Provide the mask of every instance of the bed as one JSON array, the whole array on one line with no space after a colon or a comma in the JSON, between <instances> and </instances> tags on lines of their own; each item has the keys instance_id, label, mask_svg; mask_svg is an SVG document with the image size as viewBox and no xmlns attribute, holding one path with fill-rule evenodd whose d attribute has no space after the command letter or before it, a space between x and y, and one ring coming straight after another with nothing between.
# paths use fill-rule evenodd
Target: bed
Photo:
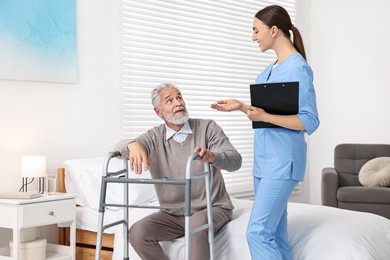
<instances>
[{"instance_id":1,"label":"bed","mask_svg":"<svg viewBox=\"0 0 390 260\"><path fill-rule=\"evenodd\" d=\"M293 259L300 260L318 260L339 259L352 260L387 259L390 254L390 220L374 214L346 210L330 207L289 202L288 207L288 217L289 239L292 246ZM76 234L77 240L76 259L93 259L95 246L98 215L97 211L99 195L102 167L105 156L91 159L79 159L64 161L64 169L60 170L59 183L63 191L77 194L77 227ZM245 232L252 205L252 200L237 199L233 198L234 209L233 220L224 227L215 237L215 259L251 259L245 236ZM122 226L106 229L103 242L102 259L123 259L123 237ZM156 194L150 185L130 184L132 193L130 203L134 202L152 205L157 205ZM184 253L184 239L182 238L173 241L161 243L169 259L183 259ZM130 209L130 224L155 211L151 209ZM120 185L108 190L107 195L107 201L118 201L122 196L121 184L113 184ZM105 214L106 223L122 218L122 209L108 209ZM67 230L60 230L60 242L67 243ZM129 256L131 260L140 259L130 246ZM118 159L116 163L111 163L110 167L121 167L122 161ZM141 178L151 176L147 172ZM64 180L61 185L61 175L64 175Z\"/></svg>"}]
</instances>

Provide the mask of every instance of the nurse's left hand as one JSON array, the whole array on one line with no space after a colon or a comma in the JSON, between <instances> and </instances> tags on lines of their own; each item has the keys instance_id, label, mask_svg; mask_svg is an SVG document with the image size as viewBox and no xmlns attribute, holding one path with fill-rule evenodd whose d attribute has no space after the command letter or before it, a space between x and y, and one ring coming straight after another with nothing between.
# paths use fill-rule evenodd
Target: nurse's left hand
<instances>
[{"instance_id":1,"label":"nurse's left hand","mask_svg":"<svg viewBox=\"0 0 390 260\"><path fill-rule=\"evenodd\" d=\"M262 121L266 122L266 118L267 114L262 108L255 107L250 105L245 105L245 106L247 110L247 117L252 121Z\"/></svg>"}]
</instances>

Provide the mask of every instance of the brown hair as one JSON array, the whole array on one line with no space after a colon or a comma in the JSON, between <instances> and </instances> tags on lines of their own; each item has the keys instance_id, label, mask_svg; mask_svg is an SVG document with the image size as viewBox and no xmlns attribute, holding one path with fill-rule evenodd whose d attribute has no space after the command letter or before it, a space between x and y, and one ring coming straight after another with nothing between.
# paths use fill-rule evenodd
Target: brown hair
<instances>
[{"instance_id":1,"label":"brown hair","mask_svg":"<svg viewBox=\"0 0 390 260\"><path fill-rule=\"evenodd\" d=\"M303 41L301 35L299 31L292 23L289 15L287 11L283 7L276 5L270 5L258 11L255 17L260 20L265 24L270 27L275 26L279 28L283 33L286 37L291 38L290 29L293 33L293 45L302 56L306 59L306 56Z\"/></svg>"}]
</instances>

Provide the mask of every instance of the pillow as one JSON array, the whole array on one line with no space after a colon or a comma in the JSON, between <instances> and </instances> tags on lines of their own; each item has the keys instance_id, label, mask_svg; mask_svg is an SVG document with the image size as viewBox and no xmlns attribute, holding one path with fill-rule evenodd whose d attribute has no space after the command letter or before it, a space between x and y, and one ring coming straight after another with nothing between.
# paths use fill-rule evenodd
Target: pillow
<instances>
[{"instance_id":1,"label":"pillow","mask_svg":"<svg viewBox=\"0 0 390 260\"><path fill-rule=\"evenodd\" d=\"M99 158L87 159L78 159L65 161L64 164L66 172L66 176L65 181L67 192L77 194L76 203L82 206L87 206L97 210L99 206L100 198L100 192L103 167L106 157L97 157ZM129 184L129 204L142 204L158 199L153 185L149 184ZM124 194L123 187L124 185L119 183L109 183L107 186L106 199L106 203L117 204L122 204ZM121 159L114 158L110 160L109 171L116 171L123 168L123 160ZM133 172L129 173L129 177L134 178L151 178L151 173L147 171L139 175L138 175ZM118 210L122 208L119 207L113 207Z\"/></svg>"},{"instance_id":2,"label":"pillow","mask_svg":"<svg viewBox=\"0 0 390 260\"><path fill-rule=\"evenodd\" d=\"M390 186L390 157L380 157L370 160L364 164L360 170L359 175L359 180L362 185L371 187L375 186L382 187L386 187Z\"/></svg>"},{"instance_id":3,"label":"pillow","mask_svg":"<svg viewBox=\"0 0 390 260\"><path fill-rule=\"evenodd\" d=\"M81 206L88 206L88 203L82 191L84 187L80 187L81 178L89 168L93 167L97 165L103 165L104 161L106 157L95 157L97 158L79 159L75 159L67 160L62 163L65 169L65 187L67 192L70 193L77 194L76 203Z\"/></svg>"}]
</instances>

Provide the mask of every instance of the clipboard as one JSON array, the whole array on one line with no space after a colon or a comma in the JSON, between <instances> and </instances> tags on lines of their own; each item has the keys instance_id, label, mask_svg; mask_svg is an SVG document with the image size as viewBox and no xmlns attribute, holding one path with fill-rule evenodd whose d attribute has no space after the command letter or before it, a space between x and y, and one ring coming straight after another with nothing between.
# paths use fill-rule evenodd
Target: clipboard
<instances>
[{"instance_id":1,"label":"clipboard","mask_svg":"<svg viewBox=\"0 0 390 260\"><path fill-rule=\"evenodd\" d=\"M293 115L298 113L299 109L299 82L298 81L294 82L276 82L270 83L254 84L250 85L251 105L257 107L264 109L267 113L281 115ZM252 129L261 128L268 128L281 127L270 123L259 121L252 121Z\"/></svg>"}]
</instances>

